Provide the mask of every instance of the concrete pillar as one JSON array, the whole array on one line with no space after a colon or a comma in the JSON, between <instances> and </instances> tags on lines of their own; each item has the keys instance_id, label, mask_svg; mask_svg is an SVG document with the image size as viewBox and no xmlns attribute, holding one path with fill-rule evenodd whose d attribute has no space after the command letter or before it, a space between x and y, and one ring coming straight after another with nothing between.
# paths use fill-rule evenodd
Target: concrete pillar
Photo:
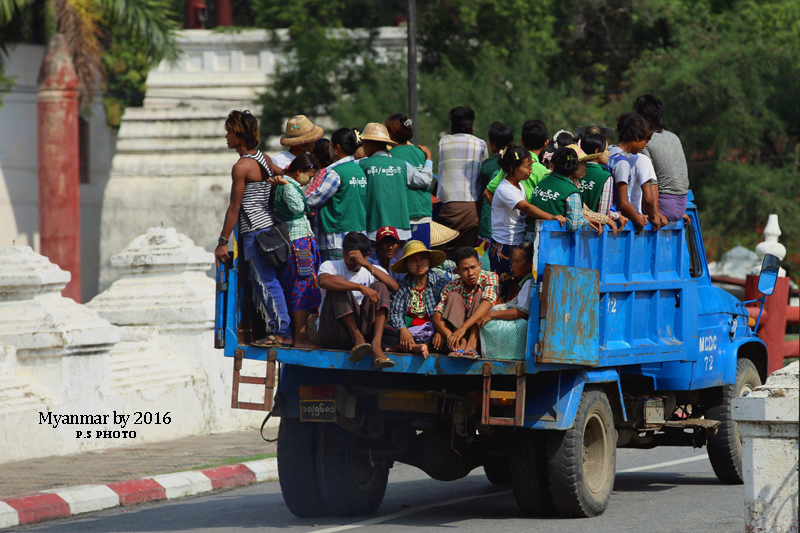
<instances>
[{"instance_id":1,"label":"concrete pillar","mask_svg":"<svg viewBox=\"0 0 800 533\"><path fill-rule=\"evenodd\" d=\"M80 221L79 183L80 165L78 119L78 79L63 35L57 34L51 37L39 72L37 100L37 151L38 165L40 253L71 274L71 279L61 295L81 302Z\"/></svg>"},{"instance_id":2,"label":"concrete pillar","mask_svg":"<svg viewBox=\"0 0 800 533\"><path fill-rule=\"evenodd\" d=\"M734 399L732 405L732 418L737 421L743 450L743 473L745 488L745 531L752 533L770 532L781 533L798 531L798 411L800 405L798 401L799 366L796 362L770 375L765 385L756 388L750 395Z\"/></svg>"}]
</instances>

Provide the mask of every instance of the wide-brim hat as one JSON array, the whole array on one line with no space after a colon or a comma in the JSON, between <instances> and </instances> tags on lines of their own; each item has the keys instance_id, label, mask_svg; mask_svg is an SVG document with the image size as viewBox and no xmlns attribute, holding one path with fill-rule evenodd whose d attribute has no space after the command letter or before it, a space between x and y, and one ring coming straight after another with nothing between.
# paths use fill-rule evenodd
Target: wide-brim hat
<instances>
[{"instance_id":1,"label":"wide-brim hat","mask_svg":"<svg viewBox=\"0 0 800 533\"><path fill-rule=\"evenodd\" d=\"M383 142L392 145L398 144L390 138L387 128L384 124L376 123L368 123L365 127L361 135L362 140L370 140L379 142Z\"/></svg>"},{"instance_id":2,"label":"wide-brim hat","mask_svg":"<svg viewBox=\"0 0 800 533\"><path fill-rule=\"evenodd\" d=\"M582 150L578 144L573 144L565 146L575 151L578 157L579 162L583 162L593 160L598 158L602 156L602 153L591 154L587 154Z\"/></svg>"},{"instance_id":3,"label":"wide-brim hat","mask_svg":"<svg viewBox=\"0 0 800 533\"><path fill-rule=\"evenodd\" d=\"M450 228L436 222L430 222L430 238L432 247L443 245L455 239L460 235L459 231Z\"/></svg>"},{"instance_id":4,"label":"wide-brim hat","mask_svg":"<svg viewBox=\"0 0 800 533\"><path fill-rule=\"evenodd\" d=\"M290 147L317 141L324 135L324 129L314 125L305 115L296 115L287 121L285 133L280 140L280 144L286 147Z\"/></svg>"},{"instance_id":5,"label":"wide-brim hat","mask_svg":"<svg viewBox=\"0 0 800 533\"><path fill-rule=\"evenodd\" d=\"M411 240L406 243L403 249L403 256L390 266L391 271L398 274L408 274L407 263L407 259L413 255L424 252L429 254L429 268L432 269L442 264L447 258L445 253L440 251L433 251L428 249L421 241L415 240Z\"/></svg>"},{"instance_id":6,"label":"wide-brim hat","mask_svg":"<svg viewBox=\"0 0 800 533\"><path fill-rule=\"evenodd\" d=\"M581 126L576 129L576 137L585 134L600 134L609 139L615 136L615 130L609 127L599 126Z\"/></svg>"}]
</instances>

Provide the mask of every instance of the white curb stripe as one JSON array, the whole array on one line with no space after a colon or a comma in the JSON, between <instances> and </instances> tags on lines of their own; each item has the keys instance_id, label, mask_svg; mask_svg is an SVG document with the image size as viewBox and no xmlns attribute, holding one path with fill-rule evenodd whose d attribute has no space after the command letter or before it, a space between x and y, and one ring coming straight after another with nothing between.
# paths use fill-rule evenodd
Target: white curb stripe
<instances>
[{"instance_id":1,"label":"white curb stripe","mask_svg":"<svg viewBox=\"0 0 800 533\"><path fill-rule=\"evenodd\" d=\"M64 489L60 489L53 492L64 500L69 504L71 515L95 511L119 506L119 495L106 485L83 485Z\"/></svg>"},{"instance_id":2,"label":"white curb stripe","mask_svg":"<svg viewBox=\"0 0 800 533\"><path fill-rule=\"evenodd\" d=\"M213 489L211 480L207 476L200 472L196 471L189 471L160 475L151 477L165 489L167 499L171 499L212 491Z\"/></svg>"},{"instance_id":3,"label":"white curb stripe","mask_svg":"<svg viewBox=\"0 0 800 533\"><path fill-rule=\"evenodd\" d=\"M274 481L278 480L277 458L269 458L266 459L241 463L255 474L257 482Z\"/></svg>"},{"instance_id":4,"label":"white curb stripe","mask_svg":"<svg viewBox=\"0 0 800 533\"><path fill-rule=\"evenodd\" d=\"M700 455L698 456L670 461L656 464L632 468L615 472L618 474L621 473L629 473L650 470L681 464L707 459L707 455Z\"/></svg>"},{"instance_id":5,"label":"white curb stripe","mask_svg":"<svg viewBox=\"0 0 800 533\"><path fill-rule=\"evenodd\" d=\"M19 525L19 519L17 511L12 507L6 503L0 500L0 528L4 528Z\"/></svg>"}]
</instances>

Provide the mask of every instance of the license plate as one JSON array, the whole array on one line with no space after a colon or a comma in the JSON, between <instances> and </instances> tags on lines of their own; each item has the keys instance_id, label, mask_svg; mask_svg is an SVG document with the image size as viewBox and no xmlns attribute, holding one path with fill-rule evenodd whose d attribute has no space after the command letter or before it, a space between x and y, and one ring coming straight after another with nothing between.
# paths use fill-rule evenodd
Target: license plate
<instances>
[{"instance_id":1,"label":"license plate","mask_svg":"<svg viewBox=\"0 0 800 533\"><path fill-rule=\"evenodd\" d=\"M314 422L336 422L336 403L334 399L328 400L300 400L300 417L301 421Z\"/></svg>"}]
</instances>

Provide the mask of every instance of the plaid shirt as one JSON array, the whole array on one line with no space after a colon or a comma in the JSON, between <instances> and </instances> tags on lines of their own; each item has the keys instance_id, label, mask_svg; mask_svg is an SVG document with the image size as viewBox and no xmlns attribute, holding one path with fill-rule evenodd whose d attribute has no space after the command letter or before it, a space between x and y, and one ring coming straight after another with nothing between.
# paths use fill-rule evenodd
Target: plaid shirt
<instances>
[{"instance_id":1,"label":"plaid shirt","mask_svg":"<svg viewBox=\"0 0 800 533\"><path fill-rule=\"evenodd\" d=\"M391 297L391 306L388 319L389 325L398 330L406 327L404 317L409 311L413 290L413 279L409 274L399 282L399 289ZM448 279L432 270L429 270L428 279L423 294L423 299L427 316L432 316L441 297L443 291L448 284Z\"/></svg>"},{"instance_id":2,"label":"plaid shirt","mask_svg":"<svg viewBox=\"0 0 800 533\"><path fill-rule=\"evenodd\" d=\"M482 270L479 276L478 281L472 291L468 292L460 277L450 282L444 289L441 295L441 299L434 312L443 313L445 305L445 299L450 292L458 292L463 298L467 307L471 307L473 298L477 289L482 289L482 297L484 301L488 301L494 306L497 302L498 296L497 292L499 283L498 277L496 273Z\"/></svg>"},{"instance_id":3,"label":"plaid shirt","mask_svg":"<svg viewBox=\"0 0 800 533\"><path fill-rule=\"evenodd\" d=\"M437 197L443 202L475 202L481 198L482 186L480 182L480 165L486 157L487 152L486 145L484 141L470 134L454 134L443 136L439 143L439 157Z\"/></svg>"},{"instance_id":4,"label":"plaid shirt","mask_svg":"<svg viewBox=\"0 0 800 533\"><path fill-rule=\"evenodd\" d=\"M275 200L283 202L289 211L296 215L301 213L305 213L306 206L301 189L301 185L295 180L287 175L282 177L297 187L289 186L282 186L278 188ZM289 237L292 241L312 236L311 227L307 218L304 216L295 220L289 220L285 221L289 230Z\"/></svg>"}]
</instances>

